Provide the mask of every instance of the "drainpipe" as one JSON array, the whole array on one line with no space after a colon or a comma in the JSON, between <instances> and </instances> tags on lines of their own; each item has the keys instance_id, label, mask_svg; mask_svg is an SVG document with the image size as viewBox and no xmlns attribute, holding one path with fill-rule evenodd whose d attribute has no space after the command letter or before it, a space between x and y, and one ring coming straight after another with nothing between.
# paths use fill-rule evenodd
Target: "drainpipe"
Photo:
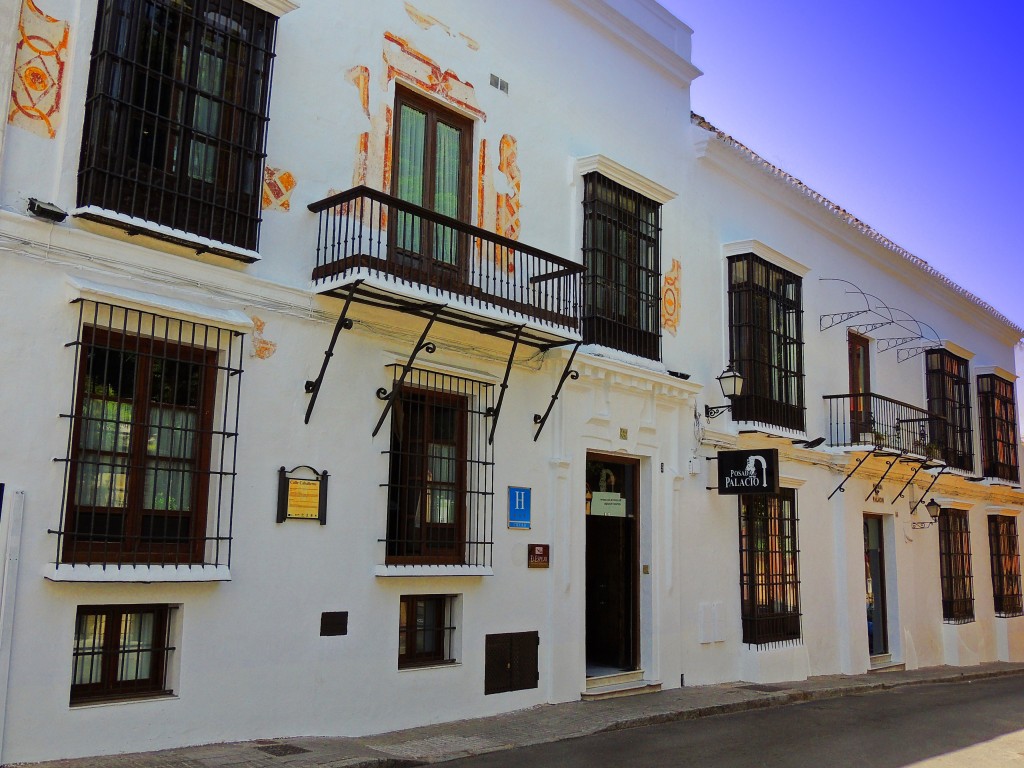
<instances>
[{"instance_id":1,"label":"drainpipe","mask_svg":"<svg viewBox=\"0 0 1024 768\"><path fill-rule=\"evenodd\" d=\"M2 582L0 582L0 765L4 764L4 747L8 692L11 663L13 630L24 501L24 491L11 491L9 487L6 494L2 494L0 512L0 531L4 537L4 559L2 563Z\"/></svg>"}]
</instances>

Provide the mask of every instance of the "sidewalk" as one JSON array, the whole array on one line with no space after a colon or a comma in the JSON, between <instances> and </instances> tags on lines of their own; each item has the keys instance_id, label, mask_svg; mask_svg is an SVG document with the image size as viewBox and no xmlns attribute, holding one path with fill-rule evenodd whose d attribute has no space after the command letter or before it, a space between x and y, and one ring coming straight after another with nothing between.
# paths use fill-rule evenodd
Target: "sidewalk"
<instances>
[{"instance_id":1,"label":"sidewalk","mask_svg":"<svg viewBox=\"0 0 1024 768\"><path fill-rule=\"evenodd\" d=\"M496 716L421 727L358 738L293 738L219 744L125 755L35 763L32 768L320 768L408 766L437 762L471 755L579 737L600 732L714 715L917 684L975 680L1010 675L1024 675L1024 664L998 662L969 667L936 667L907 671L887 671L854 676L822 676L796 682L760 686L741 682L685 688L607 700L547 705Z\"/></svg>"}]
</instances>

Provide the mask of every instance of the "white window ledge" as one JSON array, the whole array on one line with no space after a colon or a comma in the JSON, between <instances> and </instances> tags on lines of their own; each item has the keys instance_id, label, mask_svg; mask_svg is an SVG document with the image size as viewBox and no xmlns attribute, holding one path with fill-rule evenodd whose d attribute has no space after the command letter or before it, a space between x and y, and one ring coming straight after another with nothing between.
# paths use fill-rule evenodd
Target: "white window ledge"
<instances>
[{"instance_id":1,"label":"white window ledge","mask_svg":"<svg viewBox=\"0 0 1024 768\"><path fill-rule=\"evenodd\" d=\"M48 580L60 582L84 582L135 583L166 582L204 582L231 581L229 566L197 565L145 565L57 564L49 563L44 567L43 576Z\"/></svg>"},{"instance_id":2,"label":"white window ledge","mask_svg":"<svg viewBox=\"0 0 1024 768\"><path fill-rule=\"evenodd\" d=\"M374 575L378 577L407 577L470 576L474 577L493 576L493 569L488 566L448 565L376 565Z\"/></svg>"}]
</instances>

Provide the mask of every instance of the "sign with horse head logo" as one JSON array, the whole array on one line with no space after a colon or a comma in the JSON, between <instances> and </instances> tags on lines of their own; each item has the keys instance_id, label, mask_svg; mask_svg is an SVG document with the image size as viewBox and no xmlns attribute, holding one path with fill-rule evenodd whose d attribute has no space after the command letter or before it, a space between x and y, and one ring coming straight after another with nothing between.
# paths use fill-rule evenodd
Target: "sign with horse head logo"
<instances>
[{"instance_id":1,"label":"sign with horse head logo","mask_svg":"<svg viewBox=\"0 0 1024 768\"><path fill-rule=\"evenodd\" d=\"M773 494L779 492L778 449L773 449L753 450L719 451L718 456L718 491L720 495L761 494Z\"/></svg>"}]
</instances>

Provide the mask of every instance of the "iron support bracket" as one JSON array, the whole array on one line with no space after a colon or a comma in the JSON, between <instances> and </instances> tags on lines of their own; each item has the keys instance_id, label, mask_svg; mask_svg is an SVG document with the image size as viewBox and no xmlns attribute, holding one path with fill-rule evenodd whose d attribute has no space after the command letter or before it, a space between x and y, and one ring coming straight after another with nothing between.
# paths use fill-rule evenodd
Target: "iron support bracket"
<instances>
[{"instance_id":1,"label":"iron support bracket","mask_svg":"<svg viewBox=\"0 0 1024 768\"><path fill-rule=\"evenodd\" d=\"M493 440L500 413L512 366L519 342L521 334L525 326L520 324L516 330L502 383L501 383L497 402L495 406L487 409L486 415L493 418L488 438L488 444L493 444Z\"/></svg>"},{"instance_id":2,"label":"iron support bracket","mask_svg":"<svg viewBox=\"0 0 1024 768\"><path fill-rule=\"evenodd\" d=\"M869 493L865 498L866 501L881 488L882 484L895 465L901 461L906 452L902 450L899 455L891 459L888 463L887 469L874 485Z\"/></svg>"},{"instance_id":3,"label":"iron support bracket","mask_svg":"<svg viewBox=\"0 0 1024 768\"><path fill-rule=\"evenodd\" d=\"M333 356L336 343L342 330L350 330L353 326L353 321L347 317L350 306L359 286L364 281L360 279L351 284L340 315L336 324L328 347L324 354L324 358L318 375L315 380L306 380L305 385L305 392L311 395L305 414L304 423L308 424L320 390L329 362Z\"/></svg>"},{"instance_id":4,"label":"iron support bracket","mask_svg":"<svg viewBox=\"0 0 1024 768\"><path fill-rule=\"evenodd\" d=\"M846 493L844 487L847 481L850 479L869 457L873 455L873 450L872 452L868 452L846 476L840 484L826 499L829 500L838 492Z\"/></svg>"},{"instance_id":5,"label":"iron support bracket","mask_svg":"<svg viewBox=\"0 0 1024 768\"><path fill-rule=\"evenodd\" d=\"M424 350L429 354L433 354L436 350L436 344L425 340L433 324L441 310L448 305L436 305L432 313L430 313L428 322L420 336L408 360L404 365L399 378L390 391L382 387L377 390L376 394L379 399L386 401L385 407L371 435L375 438L394 404L394 394L401 388L419 353Z\"/></svg>"},{"instance_id":6,"label":"iron support bracket","mask_svg":"<svg viewBox=\"0 0 1024 768\"><path fill-rule=\"evenodd\" d=\"M573 361L582 341L575 342L575 344L563 371L555 391L543 415L539 414L534 414L533 422L538 425L534 438L535 443L544 427L565 382L569 378L575 380L579 380L579 372L571 368Z\"/></svg>"},{"instance_id":7,"label":"iron support bracket","mask_svg":"<svg viewBox=\"0 0 1024 768\"><path fill-rule=\"evenodd\" d=\"M938 473L934 477L924 492L916 503L912 507L909 514L914 514L918 506L920 506L932 488L948 467L948 465L942 467Z\"/></svg>"}]
</instances>

